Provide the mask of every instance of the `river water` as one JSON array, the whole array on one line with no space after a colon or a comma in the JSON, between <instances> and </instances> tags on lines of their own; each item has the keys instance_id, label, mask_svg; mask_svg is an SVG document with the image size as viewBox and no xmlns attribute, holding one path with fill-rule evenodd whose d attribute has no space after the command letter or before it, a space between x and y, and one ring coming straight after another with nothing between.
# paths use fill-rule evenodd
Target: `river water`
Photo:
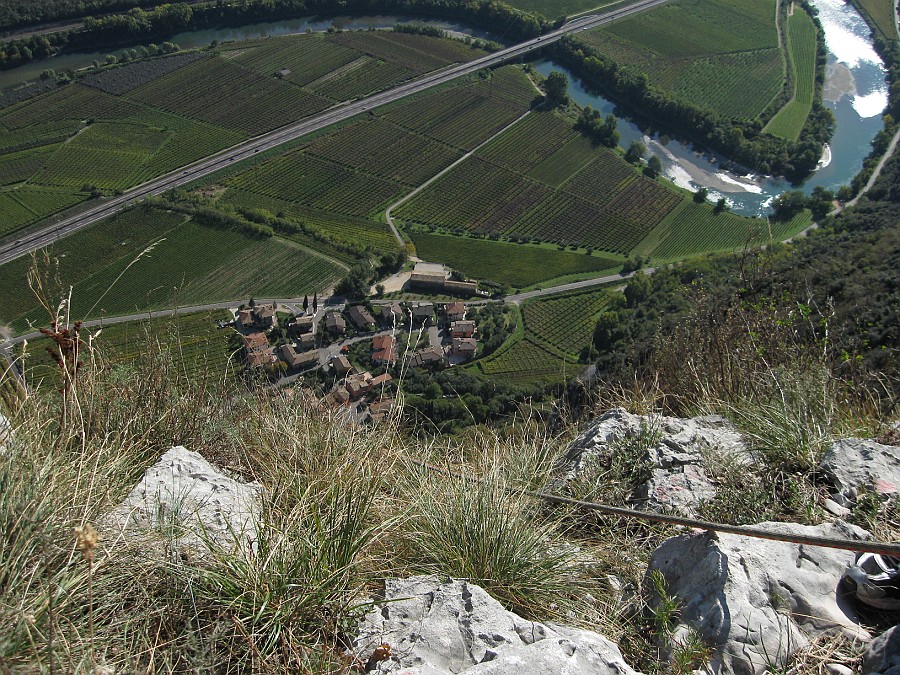
<instances>
[{"instance_id":1,"label":"river water","mask_svg":"<svg viewBox=\"0 0 900 675\"><path fill-rule=\"evenodd\" d=\"M613 112L619 117L620 144L625 148L634 140L642 140L662 161L665 175L681 187L692 190L707 186L713 201L724 195L735 212L747 215L765 215L773 198L788 189L800 189L808 193L817 186L835 189L850 182L853 176L860 171L871 149L871 142L883 126L881 116L888 102L886 70L871 44L870 31L857 11L842 0L811 0L819 12L829 53L824 94L825 104L833 111L836 121L835 132L817 171L804 183L796 188L783 180L756 176L713 154L696 150L690 145L653 132L647 134L631 119L611 102L588 88L566 68L549 61L540 61L534 66L545 75L554 70L565 72L570 80L569 95L581 105L590 105L606 114Z\"/></svg>"},{"instance_id":2,"label":"river water","mask_svg":"<svg viewBox=\"0 0 900 675\"><path fill-rule=\"evenodd\" d=\"M853 7L842 0L811 0L819 12L829 52L824 99L836 118L835 133L818 170L799 188L808 192L818 185L833 189L848 183L860 169L871 148L871 142L882 127L881 115L887 104L886 70L872 46L868 27ZM533 63L543 75L555 70L564 71L569 78L569 95L580 104L592 106L605 114L616 111L622 146L626 147L633 140L642 140L662 161L665 175L679 185L692 190L707 186L713 201L724 195L735 212L750 215L764 215L774 197L793 186L782 180L756 176L715 155L694 149L691 145L654 132L647 133L610 101L585 87L567 68L546 60ZM386 28L398 23L423 23L447 30L488 38L492 36L458 23L443 21L424 21L407 16L374 15L349 17L311 18L256 24L242 27L188 32L173 36L171 40L184 48L202 47L213 41L241 40L325 30L332 26L344 29ZM38 76L46 68L61 70L86 67L105 58L106 52L64 55L0 73L0 89Z\"/></svg>"}]
</instances>

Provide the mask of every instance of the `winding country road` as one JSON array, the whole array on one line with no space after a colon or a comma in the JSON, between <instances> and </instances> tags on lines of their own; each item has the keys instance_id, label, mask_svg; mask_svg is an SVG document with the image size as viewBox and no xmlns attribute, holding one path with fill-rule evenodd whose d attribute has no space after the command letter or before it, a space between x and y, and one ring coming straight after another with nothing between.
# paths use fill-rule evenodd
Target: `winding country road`
<instances>
[{"instance_id":1,"label":"winding country road","mask_svg":"<svg viewBox=\"0 0 900 675\"><path fill-rule=\"evenodd\" d=\"M269 150L372 109L427 90L480 70L506 62L553 43L568 34L593 28L663 4L669 0L641 0L632 5L595 15L589 15L574 20L546 34L466 63L448 67L413 80L387 91L359 100L338 105L322 113L242 143L141 185L80 213L35 230L12 243L0 247L0 264L4 264L45 246L118 212L148 196L157 195L192 182L250 157L257 153Z\"/></svg>"}]
</instances>

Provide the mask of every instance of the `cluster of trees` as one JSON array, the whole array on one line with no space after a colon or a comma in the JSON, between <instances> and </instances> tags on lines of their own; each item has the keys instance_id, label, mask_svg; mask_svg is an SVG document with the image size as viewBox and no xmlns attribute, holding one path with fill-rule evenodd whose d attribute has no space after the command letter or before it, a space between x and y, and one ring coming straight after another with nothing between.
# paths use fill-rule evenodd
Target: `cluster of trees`
<instances>
[{"instance_id":1,"label":"cluster of trees","mask_svg":"<svg viewBox=\"0 0 900 675\"><path fill-rule=\"evenodd\" d=\"M685 360L708 365L710 377L728 378L727 369L740 364L721 356L743 339L756 357L761 354L774 365L811 354L827 354L828 365L835 373L883 395L883 400L897 400L900 390L900 268L894 262L900 258L900 157L890 160L873 188L855 206L821 223L822 227L790 245L778 245L740 256L720 256L663 269L650 276L637 274L598 319L593 338L599 357L596 364L609 382L633 383L635 378L659 379L669 395L677 396ZM794 192L783 195L776 206L789 209L785 216L815 200L830 204L828 190L809 197Z\"/></svg>"},{"instance_id":2,"label":"cluster of trees","mask_svg":"<svg viewBox=\"0 0 900 675\"><path fill-rule=\"evenodd\" d=\"M762 173L783 175L793 181L800 181L815 169L824 144L831 136L834 126L834 119L830 111L819 103L815 103L800 138L793 142L762 133L763 120L743 121L730 119L676 98L667 92L652 87L646 74L632 71L601 55L594 48L571 37L565 37L553 47L555 57L567 64L581 76L599 86L612 97L644 116L698 141Z\"/></svg>"},{"instance_id":3,"label":"cluster of trees","mask_svg":"<svg viewBox=\"0 0 900 675\"><path fill-rule=\"evenodd\" d=\"M347 297L351 299L362 299L368 296L372 285L377 279L398 271L402 268L408 257L405 250L397 250L384 253L373 261L368 258L359 261L352 266L345 277L336 285L335 294Z\"/></svg>"},{"instance_id":4,"label":"cluster of trees","mask_svg":"<svg viewBox=\"0 0 900 675\"><path fill-rule=\"evenodd\" d=\"M140 41L160 39L184 31L283 19L319 13L356 12L368 13L373 11L407 13L457 19L492 30L500 36L519 40L534 37L551 27L541 16L521 11L495 0L468 2L464 0L343 0L338 7L332 0L265 0L234 2L217 1L213 3L192 6L185 3L163 4L149 11L136 6L124 13L85 18L84 28L15 40L0 46L0 69L8 69L31 61L43 59L65 50L94 49L133 44Z\"/></svg>"},{"instance_id":5,"label":"cluster of trees","mask_svg":"<svg viewBox=\"0 0 900 675\"><path fill-rule=\"evenodd\" d=\"M582 109L574 128L592 140L592 142L612 148L617 147L620 135L617 129L617 119L613 114L609 114L604 118L601 112L589 106Z\"/></svg>"}]
</instances>

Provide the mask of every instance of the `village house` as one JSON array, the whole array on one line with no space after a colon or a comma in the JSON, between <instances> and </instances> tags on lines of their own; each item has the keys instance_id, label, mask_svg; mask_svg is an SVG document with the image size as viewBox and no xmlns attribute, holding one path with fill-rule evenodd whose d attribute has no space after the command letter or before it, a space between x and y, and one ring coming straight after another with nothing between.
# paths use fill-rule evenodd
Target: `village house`
<instances>
[{"instance_id":1,"label":"village house","mask_svg":"<svg viewBox=\"0 0 900 675\"><path fill-rule=\"evenodd\" d=\"M342 354L337 356L332 359L332 364L338 376L343 376L350 372L353 368L348 358Z\"/></svg>"},{"instance_id":2,"label":"village house","mask_svg":"<svg viewBox=\"0 0 900 675\"><path fill-rule=\"evenodd\" d=\"M346 388L340 385L330 392L325 398L326 405L333 407L339 407L345 405L350 399L350 395Z\"/></svg>"},{"instance_id":3,"label":"village house","mask_svg":"<svg viewBox=\"0 0 900 675\"><path fill-rule=\"evenodd\" d=\"M294 336L307 334L313 332L315 320L313 316L301 316L295 318L293 322L288 327L289 335Z\"/></svg>"},{"instance_id":4,"label":"village house","mask_svg":"<svg viewBox=\"0 0 900 675\"><path fill-rule=\"evenodd\" d=\"M447 321L452 322L464 320L466 310L465 305L461 302L452 302L447 304L444 309L444 313Z\"/></svg>"},{"instance_id":5,"label":"village house","mask_svg":"<svg viewBox=\"0 0 900 675\"><path fill-rule=\"evenodd\" d=\"M314 348L316 345L316 337L313 333L309 333L301 335L297 338L296 343L298 347L302 350L308 350Z\"/></svg>"},{"instance_id":6,"label":"village house","mask_svg":"<svg viewBox=\"0 0 900 675\"><path fill-rule=\"evenodd\" d=\"M455 321L451 323L450 330L450 334L451 338L471 338L474 334L476 326L474 321Z\"/></svg>"},{"instance_id":7,"label":"village house","mask_svg":"<svg viewBox=\"0 0 900 675\"><path fill-rule=\"evenodd\" d=\"M347 310L347 315L359 331L367 331L374 328L375 320L369 312L362 305L354 305Z\"/></svg>"},{"instance_id":8,"label":"village house","mask_svg":"<svg viewBox=\"0 0 900 675\"><path fill-rule=\"evenodd\" d=\"M251 368L260 368L268 366L275 363L278 360L272 348L266 348L268 349L256 350L247 353L247 365Z\"/></svg>"},{"instance_id":9,"label":"village house","mask_svg":"<svg viewBox=\"0 0 900 675\"><path fill-rule=\"evenodd\" d=\"M261 332L255 332L241 336L244 348L248 353L255 351L266 349L269 343L265 334Z\"/></svg>"},{"instance_id":10,"label":"village house","mask_svg":"<svg viewBox=\"0 0 900 675\"><path fill-rule=\"evenodd\" d=\"M267 330L277 325L277 316L275 310L272 306L267 305L259 308L259 306L238 311L237 316L237 323L245 330L254 329Z\"/></svg>"},{"instance_id":11,"label":"village house","mask_svg":"<svg viewBox=\"0 0 900 675\"><path fill-rule=\"evenodd\" d=\"M368 409L370 418L373 423L380 423L391 411L395 402L393 398L386 398L371 404Z\"/></svg>"},{"instance_id":12,"label":"village house","mask_svg":"<svg viewBox=\"0 0 900 675\"><path fill-rule=\"evenodd\" d=\"M414 327L424 326L428 326L432 324L434 313L434 306L430 303L421 303L412 308L412 319Z\"/></svg>"},{"instance_id":13,"label":"village house","mask_svg":"<svg viewBox=\"0 0 900 675\"><path fill-rule=\"evenodd\" d=\"M371 382L371 387L374 388L381 386L389 382L394 378L388 373L384 373L373 378Z\"/></svg>"},{"instance_id":14,"label":"village house","mask_svg":"<svg viewBox=\"0 0 900 675\"><path fill-rule=\"evenodd\" d=\"M356 400L369 391L372 387L372 377L369 372L365 372L348 376L345 381L344 385L350 396L351 400Z\"/></svg>"},{"instance_id":15,"label":"village house","mask_svg":"<svg viewBox=\"0 0 900 675\"><path fill-rule=\"evenodd\" d=\"M380 306L380 317L382 324L386 327L392 327L396 324L397 326L403 322L404 312L399 302L392 302Z\"/></svg>"},{"instance_id":16,"label":"village house","mask_svg":"<svg viewBox=\"0 0 900 675\"><path fill-rule=\"evenodd\" d=\"M372 353L371 358L374 363L379 364L391 364L395 362L397 357L396 346L396 339L391 335L377 335L373 340Z\"/></svg>"},{"instance_id":17,"label":"village house","mask_svg":"<svg viewBox=\"0 0 900 675\"><path fill-rule=\"evenodd\" d=\"M346 321L338 312L328 312L325 317L325 328L327 332L334 334L343 334L346 330Z\"/></svg>"},{"instance_id":18,"label":"village house","mask_svg":"<svg viewBox=\"0 0 900 675\"><path fill-rule=\"evenodd\" d=\"M430 347L416 351L410 359L410 366L423 368L440 367L446 365L445 356L443 350L438 347Z\"/></svg>"},{"instance_id":19,"label":"village house","mask_svg":"<svg viewBox=\"0 0 900 675\"><path fill-rule=\"evenodd\" d=\"M475 356L477 349L477 341L473 338L453 338L451 345L451 355L463 357L468 360Z\"/></svg>"},{"instance_id":20,"label":"village house","mask_svg":"<svg viewBox=\"0 0 900 675\"><path fill-rule=\"evenodd\" d=\"M318 364L319 356L318 351L304 352L298 352L292 345L284 344L279 347L278 352L280 358L287 364L290 369L294 370L306 368Z\"/></svg>"}]
</instances>

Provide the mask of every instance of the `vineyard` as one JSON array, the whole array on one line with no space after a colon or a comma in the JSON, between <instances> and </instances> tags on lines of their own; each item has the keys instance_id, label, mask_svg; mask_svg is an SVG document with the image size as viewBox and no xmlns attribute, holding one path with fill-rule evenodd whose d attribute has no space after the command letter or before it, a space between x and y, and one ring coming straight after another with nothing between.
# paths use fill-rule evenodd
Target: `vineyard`
<instances>
[{"instance_id":1,"label":"vineyard","mask_svg":"<svg viewBox=\"0 0 900 675\"><path fill-rule=\"evenodd\" d=\"M889 41L895 41L898 39L897 32L897 25L896 8L891 0L857 0L856 4L858 4L870 18L883 38Z\"/></svg>"},{"instance_id":2,"label":"vineyard","mask_svg":"<svg viewBox=\"0 0 900 675\"><path fill-rule=\"evenodd\" d=\"M648 76L650 84L668 91L681 99L729 117L752 120L758 117L781 90L784 80L782 56L775 25L776 0L678 0L636 16L581 34L579 38L619 64Z\"/></svg>"},{"instance_id":3,"label":"vineyard","mask_svg":"<svg viewBox=\"0 0 900 675\"><path fill-rule=\"evenodd\" d=\"M443 89L393 105L383 114L383 118L410 130L418 132L462 150L472 150L524 113L536 92L526 75L519 68L501 68L490 72L488 77Z\"/></svg>"},{"instance_id":4,"label":"vineyard","mask_svg":"<svg viewBox=\"0 0 900 675\"><path fill-rule=\"evenodd\" d=\"M750 219L726 212L715 214L709 204L699 208L690 208L693 204L685 203L673 211L660 226L635 248L635 252L663 261L674 260L709 251L735 251L751 246L758 246L772 239L777 240L783 239L803 229L812 222L809 211L804 211L790 221L770 223L762 219Z\"/></svg>"},{"instance_id":5,"label":"vineyard","mask_svg":"<svg viewBox=\"0 0 900 675\"><path fill-rule=\"evenodd\" d=\"M816 72L817 29L811 17L799 7L795 7L793 14L788 18L787 37L790 53L794 87L794 96L769 122L763 131L794 141L799 137L813 104Z\"/></svg>"},{"instance_id":6,"label":"vineyard","mask_svg":"<svg viewBox=\"0 0 900 675\"><path fill-rule=\"evenodd\" d=\"M574 376L580 367L553 353L533 340L526 338L518 341L490 356L477 362L478 369L486 375L516 384L564 382Z\"/></svg>"},{"instance_id":7,"label":"vineyard","mask_svg":"<svg viewBox=\"0 0 900 675\"><path fill-rule=\"evenodd\" d=\"M558 350L576 357L590 345L597 317L609 302L609 295L602 290L585 292L532 300L524 305L523 312L526 334L530 335Z\"/></svg>"},{"instance_id":8,"label":"vineyard","mask_svg":"<svg viewBox=\"0 0 900 675\"><path fill-rule=\"evenodd\" d=\"M356 60L361 55L357 51L340 45L319 35L303 35L272 38L264 41L258 46L239 50L235 56L229 56L228 52L222 53L226 58L230 58L233 62L267 76L284 71L282 78L299 86L303 86Z\"/></svg>"},{"instance_id":9,"label":"vineyard","mask_svg":"<svg viewBox=\"0 0 900 675\"><path fill-rule=\"evenodd\" d=\"M86 76L82 81L86 85L114 95L122 95L130 92L138 87L142 86L202 58L203 54L196 52L188 52L121 65Z\"/></svg>"},{"instance_id":10,"label":"vineyard","mask_svg":"<svg viewBox=\"0 0 900 675\"><path fill-rule=\"evenodd\" d=\"M462 154L446 145L406 130L398 126L376 118L361 121L313 141L307 148L308 153L346 166L350 168L369 172L375 175L411 186L417 186L459 158Z\"/></svg>"},{"instance_id":11,"label":"vineyard","mask_svg":"<svg viewBox=\"0 0 900 675\"><path fill-rule=\"evenodd\" d=\"M621 263L613 259L557 250L553 248L480 239L465 238L411 231L410 235L415 245L419 256L429 261L442 262L472 278L490 280L517 288L522 288L566 276L580 274L599 274L603 271L612 271L620 267Z\"/></svg>"},{"instance_id":12,"label":"vineyard","mask_svg":"<svg viewBox=\"0 0 900 675\"><path fill-rule=\"evenodd\" d=\"M289 83L242 68L223 58L216 56L192 63L168 75L135 89L128 96L134 100L215 125L229 128L249 136L255 136L323 110L331 105L330 101Z\"/></svg>"},{"instance_id":13,"label":"vineyard","mask_svg":"<svg viewBox=\"0 0 900 675\"><path fill-rule=\"evenodd\" d=\"M432 228L443 228L455 231L473 230L480 233L594 247L625 256L683 200L682 196L652 180L643 177L618 154L603 147L592 147L576 135L570 122L552 112L534 112L400 207L395 214L406 221ZM555 177L551 171L556 166L559 172Z\"/></svg>"},{"instance_id":14,"label":"vineyard","mask_svg":"<svg viewBox=\"0 0 900 675\"><path fill-rule=\"evenodd\" d=\"M271 160L227 180L225 184L252 192L318 209L356 217L364 217L387 206L393 197L404 192L399 184L346 168L339 164L298 151L294 151Z\"/></svg>"}]
</instances>

